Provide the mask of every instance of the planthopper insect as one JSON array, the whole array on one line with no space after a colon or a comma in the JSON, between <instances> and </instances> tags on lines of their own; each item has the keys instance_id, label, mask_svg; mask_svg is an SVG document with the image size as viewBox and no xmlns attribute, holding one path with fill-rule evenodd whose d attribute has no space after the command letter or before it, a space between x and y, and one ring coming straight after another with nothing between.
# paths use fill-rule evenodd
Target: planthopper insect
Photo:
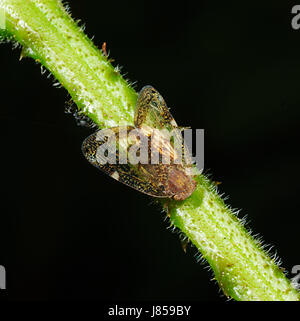
<instances>
[{"instance_id":1,"label":"planthopper insect","mask_svg":"<svg viewBox=\"0 0 300 321\"><path fill-rule=\"evenodd\" d=\"M166 198L171 198L177 200L183 200L190 196L195 189L197 184L193 177L197 172L191 161L191 157L187 149L183 140L181 131L171 114L162 96L151 86L144 86L140 92L137 100L134 119L134 126L122 126L99 130L85 139L82 145L82 152L90 163L115 179L141 192L155 197Z\"/></svg>"}]
</instances>

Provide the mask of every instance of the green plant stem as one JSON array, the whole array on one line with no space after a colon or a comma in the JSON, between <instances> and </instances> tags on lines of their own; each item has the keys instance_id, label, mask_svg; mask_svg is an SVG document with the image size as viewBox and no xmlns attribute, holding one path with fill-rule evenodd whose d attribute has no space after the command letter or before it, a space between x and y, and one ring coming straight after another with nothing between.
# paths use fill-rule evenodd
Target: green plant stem
<instances>
[{"instance_id":1,"label":"green plant stem","mask_svg":"<svg viewBox=\"0 0 300 321\"><path fill-rule=\"evenodd\" d=\"M66 11L59 0L0 0L0 8L5 14L5 30L1 30L4 36L20 43L23 47L22 56L30 56L47 68L68 92L77 106L101 128L133 123L134 108L137 94L123 78L118 71L87 37ZM299 292L294 289L281 270L262 248L260 242L251 237L233 211L226 205L218 194L214 185L203 175L197 176L198 186L191 197L181 202L172 201L168 204L170 212L170 219L173 225L180 229L199 250L210 265L214 273L215 278L222 289L227 296L237 300L300 300Z\"/></svg>"}]
</instances>

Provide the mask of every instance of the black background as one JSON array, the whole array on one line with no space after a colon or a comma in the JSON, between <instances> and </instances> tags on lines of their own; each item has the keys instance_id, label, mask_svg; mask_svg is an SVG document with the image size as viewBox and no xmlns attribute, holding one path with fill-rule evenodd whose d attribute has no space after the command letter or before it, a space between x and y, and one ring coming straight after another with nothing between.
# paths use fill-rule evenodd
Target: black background
<instances>
[{"instance_id":1,"label":"black background","mask_svg":"<svg viewBox=\"0 0 300 321\"><path fill-rule=\"evenodd\" d=\"M88 35L93 37L98 48L105 40L112 56L132 81L138 81L136 89L151 83L165 98L178 124L205 129L205 167L214 180L221 181L220 190L230 197L228 201L234 208L242 209L241 216L248 214L249 228L262 235L266 243L274 245L288 272L300 262L299 247L299 176L300 56L300 32L291 28L291 8L296 3L284 1L211 1L177 2L129 1L71 1L71 9L74 17L85 22ZM117 300L177 300L224 301L215 283L211 281L212 273L196 262L194 249L183 252L177 235L169 231L159 208L151 203L150 198L118 183L89 165L80 152L81 142L92 131L77 126L72 116L64 114L64 108L68 93L63 89L56 89L45 75L41 76L40 67L28 58L19 62L20 49L12 50L11 44L2 44L0 48L1 74L0 82L1 98L0 118L1 124L1 166L0 263L7 268L7 285L6 296L11 299L93 299L110 301Z\"/></svg>"}]
</instances>

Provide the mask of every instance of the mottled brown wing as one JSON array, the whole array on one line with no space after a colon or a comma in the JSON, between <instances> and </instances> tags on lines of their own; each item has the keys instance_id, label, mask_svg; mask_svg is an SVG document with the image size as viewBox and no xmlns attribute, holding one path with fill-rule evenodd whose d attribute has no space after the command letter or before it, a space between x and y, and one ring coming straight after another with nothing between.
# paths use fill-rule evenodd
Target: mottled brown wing
<instances>
[{"instance_id":1,"label":"mottled brown wing","mask_svg":"<svg viewBox=\"0 0 300 321\"><path fill-rule=\"evenodd\" d=\"M82 151L87 160L93 165L120 182L146 194L156 197L172 197L165 191L165 187L157 182L157 177L152 174L156 171L147 171L143 165L133 165L128 162L125 164L120 164L120 149L128 149L127 142L127 136L130 130L135 129L129 125L125 127L121 127L116 127L96 132L85 139L82 145ZM106 144L107 149L116 150L115 156L111 155L108 153L103 156L101 149ZM157 171L161 169L161 165L150 165L157 167Z\"/></svg>"}]
</instances>

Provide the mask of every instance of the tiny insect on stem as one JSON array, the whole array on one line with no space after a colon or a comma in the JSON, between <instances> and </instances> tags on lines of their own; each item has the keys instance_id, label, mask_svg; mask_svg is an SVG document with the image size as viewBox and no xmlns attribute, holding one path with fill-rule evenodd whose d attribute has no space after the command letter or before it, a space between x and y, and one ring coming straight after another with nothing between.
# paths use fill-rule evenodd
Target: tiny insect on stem
<instances>
[{"instance_id":1,"label":"tiny insect on stem","mask_svg":"<svg viewBox=\"0 0 300 321\"><path fill-rule=\"evenodd\" d=\"M183 200L187 198L192 194L196 187L197 183L192 177L190 168L192 164L190 155L182 139L181 131L170 113L164 100L160 94L151 86L145 86L141 91L136 104L135 117L135 126L117 127L98 131L94 134L90 136L84 141L82 149L85 156L92 164L112 177L120 182L151 196L165 198L171 198L177 200ZM182 160L182 152L184 149L184 163ZM170 138L174 138L173 142Z\"/></svg>"}]
</instances>

